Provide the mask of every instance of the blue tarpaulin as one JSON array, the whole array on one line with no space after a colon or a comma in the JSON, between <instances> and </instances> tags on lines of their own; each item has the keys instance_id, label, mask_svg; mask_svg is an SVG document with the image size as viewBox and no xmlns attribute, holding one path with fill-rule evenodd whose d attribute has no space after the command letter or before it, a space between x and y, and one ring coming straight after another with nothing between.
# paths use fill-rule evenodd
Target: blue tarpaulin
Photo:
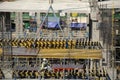
<instances>
[{"instance_id":1,"label":"blue tarpaulin","mask_svg":"<svg viewBox=\"0 0 120 80\"><path fill-rule=\"evenodd\" d=\"M85 23L71 23L70 26L72 28L84 28L82 27L86 28L87 26L87 24Z\"/></svg>"},{"instance_id":2,"label":"blue tarpaulin","mask_svg":"<svg viewBox=\"0 0 120 80\"><path fill-rule=\"evenodd\" d=\"M59 28L58 23L59 22L48 22L48 28Z\"/></svg>"}]
</instances>

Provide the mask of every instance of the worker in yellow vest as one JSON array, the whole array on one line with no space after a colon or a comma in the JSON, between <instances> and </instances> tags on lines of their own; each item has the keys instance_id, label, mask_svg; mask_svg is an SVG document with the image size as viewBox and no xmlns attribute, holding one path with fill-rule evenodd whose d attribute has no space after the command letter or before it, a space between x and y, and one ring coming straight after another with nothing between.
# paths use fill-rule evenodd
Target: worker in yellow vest
<instances>
[{"instance_id":1,"label":"worker in yellow vest","mask_svg":"<svg viewBox=\"0 0 120 80\"><path fill-rule=\"evenodd\" d=\"M60 46L60 40L58 38L56 41L56 48L58 49Z\"/></svg>"},{"instance_id":2,"label":"worker in yellow vest","mask_svg":"<svg viewBox=\"0 0 120 80\"><path fill-rule=\"evenodd\" d=\"M47 42L45 38L43 41L43 46L44 44L43 49L45 49L47 45Z\"/></svg>"},{"instance_id":3,"label":"worker in yellow vest","mask_svg":"<svg viewBox=\"0 0 120 80\"><path fill-rule=\"evenodd\" d=\"M76 41L75 40L71 40L71 49L75 49Z\"/></svg>"},{"instance_id":4,"label":"worker in yellow vest","mask_svg":"<svg viewBox=\"0 0 120 80\"><path fill-rule=\"evenodd\" d=\"M63 40L59 40L59 48L62 49L63 42L61 41Z\"/></svg>"},{"instance_id":5,"label":"worker in yellow vest","mask_svg":"<svg viewBox=\"0 0 120 80\"><path fill-rule=\"evenodd\" d=\"M72 43L71 45L71 40L68 40L68 48L71 49Z\"/></svg>"}]
</instances>

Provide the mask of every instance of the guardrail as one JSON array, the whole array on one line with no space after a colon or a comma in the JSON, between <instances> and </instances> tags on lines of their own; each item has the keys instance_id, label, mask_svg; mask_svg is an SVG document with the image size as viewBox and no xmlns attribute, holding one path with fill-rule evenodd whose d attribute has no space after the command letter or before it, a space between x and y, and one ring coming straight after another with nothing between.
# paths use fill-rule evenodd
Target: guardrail
<instances>
[{"instance_id":1,"label":"guardrail","mask_svg":"<svg viewBox=\"0 0 120 80\"><path fill-rule=\"evenodd\" d=\"M39 37L46 38L51 38L49 39L54 38L77 38L75 39L80 38L86 38L85 33L86 32L82 32L80 31L81 32L77 32L71 31L73 32L68 34L67 31L64 35L64 37L60 31L50 31L46 30L48 31L45 30L44 32L44 30L38 34L35 32L12 32L12 38L41 38ZM3 34L4 34L4 38L8 38L11 36L7 34L11 34L11 32L0 32L0 37L1 39ZM38 35L38 36L37 37L37 35Z\"/></svg>"}]
</instances>

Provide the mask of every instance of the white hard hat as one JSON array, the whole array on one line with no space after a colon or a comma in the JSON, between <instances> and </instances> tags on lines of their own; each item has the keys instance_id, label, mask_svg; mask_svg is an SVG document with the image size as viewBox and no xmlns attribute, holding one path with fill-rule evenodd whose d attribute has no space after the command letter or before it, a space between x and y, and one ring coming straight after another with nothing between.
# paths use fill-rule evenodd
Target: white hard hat
<instances>
[{"instance_id":1,"label":"white hard hat","mask_svg":"<svg viewBox=\"0 0 120 80\"><path fill-rule=\"evenodd\" d=\"M43 61L46 61L48 59L44 58Z\"/></svg>"}]
</instances>

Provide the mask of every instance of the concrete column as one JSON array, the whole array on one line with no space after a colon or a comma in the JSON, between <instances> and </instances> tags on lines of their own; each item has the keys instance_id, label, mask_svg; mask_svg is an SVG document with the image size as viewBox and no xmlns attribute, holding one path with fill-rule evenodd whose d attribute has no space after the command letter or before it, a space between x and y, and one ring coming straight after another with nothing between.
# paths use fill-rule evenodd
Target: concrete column
<instances>
[{"instance_id":1,"label":"concrete column","mask_svg":"<svg viewBox=\"0 0 120 80\"><path fill-rule=\"evenodd\" d=\"M36 20L37 22L37 27L40 27L41 20L40 19L40 12L37 12Z\"/></svg>"},{"instance_id":2,"label":"concrete column","mask_svg":"<svg viewBox=\"0 0 120 80\"><path fill-rule=\"evenodd\" d=\"M23 34L23 21L22 12L19 13L20 17L19 16L20 19L20 33Z\"/></svg>"},{"instance_id":3,"label":"concrete column","mask_svg":"<svg viewBox=\"0 0 120 80\"><path fill-rule=\"evenodd\" d=\"M96 29L97 25L97 22L93 22L93 26L92 33L92 41L99 41L99 30Z\"/></svg>"},{"instance_id":4,"label":"concrete column","mask_svg":"<svg viewBox=\"0 0 120 80\"><path fill-rule=\"evenodd\" d=\"M108 57L109 52L106 48L102 50L103 59L105 60L102 62L108 64L109 62L108 61L109 57L108 59L109 55Z\"/></svg>"},{"instance_id":5,"label":"concrete column","mask_svg":"<svg viewBox=\"0 0 120 80\"><path fill-rule=\"evenodd\" d=\"M88 41L89 37L89 27L87 25L86 30L86 32L85 32L84 36ZM89 14L87 14L87 18L86 19L88 25L89 22ZM79 33L80 35L81 30Z\"/></svg>"},{"instance_id":6,"label":"concrete column","mask_svg":"<svg viewBox=\"0 0 120 80\"><path fill-rule=\"evenodd\" d=\"M99 17L100 14L99 13L98 3L97 0L89 0L89 3L91 7L90 6L91 10L91 14L89 15L91 15L92 25L92 41L99 41L99 35L98 24L100 15Z\"/></svg>"},{"instance_id":7,"label":"concrete column","mask_svg":"<svg viewBox=\"0 0 120 80\"><path fill-rule=\"evenodd\" d=\"M98 67L102 68L102 59L101 58L99 63L101 65Z\"/></svg>"},{"instance_id":8,"label":"concrete column","mask_svg":"<svg viewBox=\"0 0 120 80\"><path fill-rule=\"evenodd\" d=\"M18 28L19 24L19 18L18 17L19 15L17 11L15 14L15 19L16 29L15 33L17 34L19 30ZM17 36L17 35L16 34L16 36Z\"/></svg>"},{"instance_id":9,"label":"concrete column","mask_svg":"<svg viewBox=\"0 0 120 80\"><path fill-rule=\"evenodd\" d=\"M94 60L90 59L90 70L92 70L93 66L93 61Z\"/></svg>"},{"instance_id":10,"label":"concrete column","mask_svg":"<svg viewBox=\"0 0 120 80\"><path fill-rule=\"evenodd\" d=\"M41 22L40 17L40 12L37 12L36 20L37 22L37 32L41 33L39 31L39 30Z\"/></svg>"},{"instance_id":11,"label":"concrete column","mask_svg":"<svg viewBox=\"0 0 120 80\"><path fill-rule=\"evenodd\" d=\"M91 12L92 24L92 41L99 41L99 36L98 23L97 15L97 11L93 12Z\"/></svg>"},{"instance_id":12,"label":"concrete column","mask_svg":"<svg viewBox=\"0 0 120 80\"><path fill-rule=\"evenodd\" d=\"M19 36L18 35L19 29L19 13L17 11L15 14L15 22L16 26L15 37Z\"/></svg>"},{"instance_id":13,"label":"concrete column","mask_svg":"<svg viewBox=\"0 0 120 80\"><path fill-rule=\"evenodd\" d=\"M64 31L65 33L64 32L65 36L69 36L67 37L71 38L72 31L71 33L69 26L70 28L69 24L70 26L70 12L68 12L67 15L67 29L64 29L68 31Z\"/></svg>"},{"instance_id":14,"label":"concrete column","mask_svg":"<svg viewBox=\"0 0 120 80\"><path fill-rule=\"evenodd\" d=\"M89 38L89 27L87 27L86 30L85 36L88 41Z\"/></svg>"},{"instance_id":15,"label":"concrete column","mask_svg":"<svg viewBox=\"0 0 120 80\"><path fill-rule=\"evenodd\" d=\"M22 34L20 33L23 33L23 23L22 16L22 12L16 12L15 19L16 29L15 33L17 34L14 36L18 37Z\"/></svg>"}]
</instances>

